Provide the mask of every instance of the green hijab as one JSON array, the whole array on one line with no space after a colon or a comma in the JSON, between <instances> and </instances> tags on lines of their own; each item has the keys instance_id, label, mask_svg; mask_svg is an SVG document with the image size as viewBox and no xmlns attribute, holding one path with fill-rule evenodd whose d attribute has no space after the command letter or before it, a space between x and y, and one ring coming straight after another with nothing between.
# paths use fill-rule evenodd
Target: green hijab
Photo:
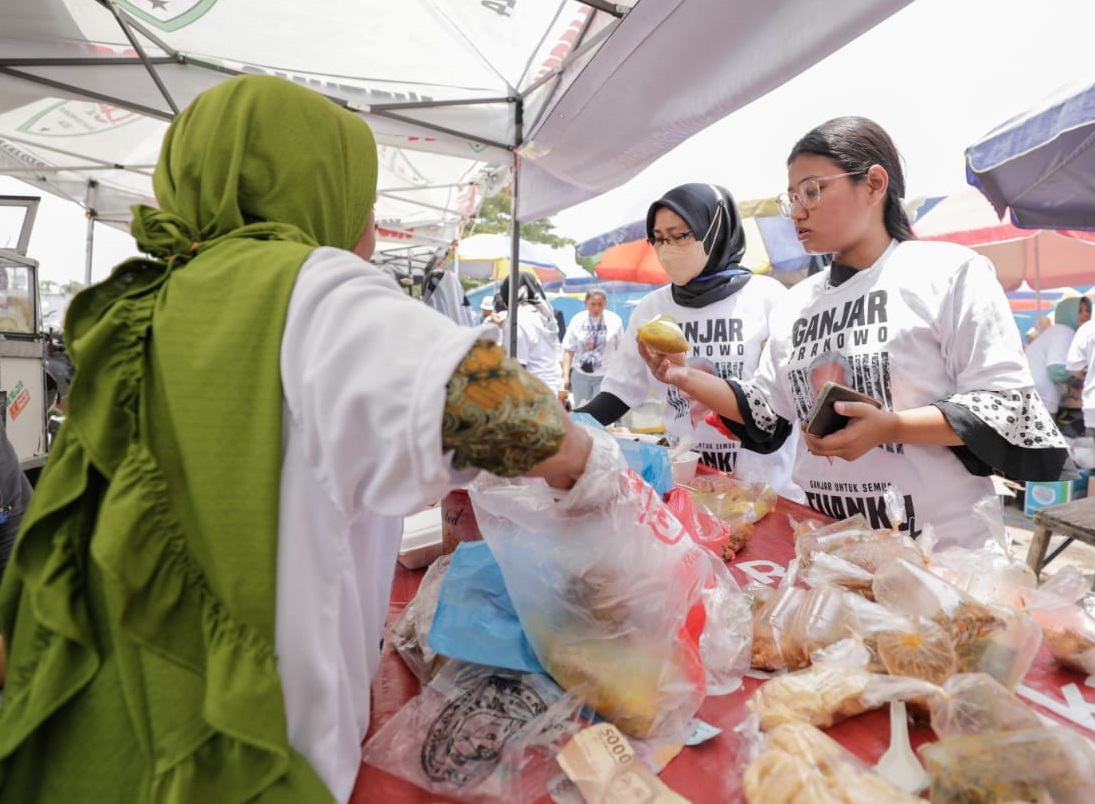
<instances>
[{"instance_id":1,"label":"green hijab","mask_svg":"<svg viewBox=\"0 0 1095 804\"><path fill-rule=\"evenodd\" d=\"M1079 327L1078 316L1080 311L1081 297L1069 297L1060 300L1054 309L1054 323L1065 325L1074 330Z\"/></svg>"},{"instance_id":2,"label":"green hijab","mask_svg":"<svg viewBox=\"0 0 1095 804\"><path fill-rule=\"evenodd\" d=\"M66 419L44 468L0 590L0 627L9 647L8 681L0 714L0 799L26 801L320 801L331 796L302 757L290 748L274 649L277 536L283 398L278 359L287 306L300 267L317 245L351 249L359 239L375 199L377 156L372 133L361 119L308 89L271 77L235 77L202 94L171 123L152 182L159 208L135 207L132 232L150 259L131 259L73 300L64 331L76 369Z\"/></svg>"}]
</instances>

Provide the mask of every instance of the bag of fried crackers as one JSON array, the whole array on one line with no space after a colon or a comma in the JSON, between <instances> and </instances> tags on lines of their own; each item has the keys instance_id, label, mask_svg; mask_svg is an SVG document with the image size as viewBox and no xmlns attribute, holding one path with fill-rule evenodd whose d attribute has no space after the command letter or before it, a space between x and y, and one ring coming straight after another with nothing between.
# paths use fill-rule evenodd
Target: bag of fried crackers
<instances>
[{"instance_id":1,"label":"bag of fried crackers","mask_svg":"<svg viewBox=\"0 0 1095 804\"><path fill-rule=\"evenodd\" d=\"M778 675L764 683L747 703L747 707L758 716L762 730L769 730L781 724L799 721L809 723L820 728L827 728L835 723L873 708L865 697L877 675L868 671L869 654L859 639L848 638L815 653L813 665L805 669Z\"/></svg>"},{"instance_id":2,"label":"bag of fried crackers","mask_svg":"<svg viewBox=\"0 0 1095 804\"><path fill-rule=\"evenodd\" d=\"M1090 589L1090 584L1078 568L1069 566L1059 571L1036 590L1030 591L1024 603L1026 609L1041 627L1045 643L1059 665L1069 670L1086 675L1095 675L1095 619L1079 602Z\"/></svg>"},{"instance_id":3,"label":"bag of fried crackers","mask_svg":"<svg viewBox=\"0 0 1095 804\"><path fill-rule=\"evenodd\" d=\"M892 786L841 745L814 726L800 722L790 722L779 725L764 733L758 733L756 719L747 719L737 730L741 734L746 761L742 787L746 801L752 804L771 804L775 801L802 804L837 804L841 802L891 802L895 804L913 804L922 800Z\"/></svg>"}]
</instances>

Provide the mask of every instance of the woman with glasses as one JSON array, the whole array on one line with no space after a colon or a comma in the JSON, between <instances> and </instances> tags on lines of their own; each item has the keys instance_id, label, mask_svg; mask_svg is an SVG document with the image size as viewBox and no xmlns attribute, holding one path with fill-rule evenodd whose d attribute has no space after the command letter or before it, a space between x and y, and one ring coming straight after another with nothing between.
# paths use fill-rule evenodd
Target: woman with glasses
<instances>
[{"instance_id":1,"label":"woman with glasses","mask_svg":"<svg viewBox=\"0 0 1095 804\"><path fill-rule=\"evenodd\" d=\"M979 547L990 537L990 527L973 510L986 496L996 500L989 476L995 471L1017 479L1057 479L1068 456L1065 444L1035 389L1017 328L990 260L951 242L915 242L902 203L905 187L899 155L888 134L877 124L861 117L842 117L817 126L795 144L788 159L789 190L780 202L808 252L833 254L832 268L795 285L770 319L771 334L757 372L750 381L720 381L688 367L682 360L638 348L656 378L713 407L727 431L737 434L749 449L770 450L789 440L802 439L793 474L814 510L839 519L862 512L875 528L897 527L915 538L931 525L942 543ZM837 402L836 413L849 417L847 425L828 436L814 436L792 425L808 423L822 380L835 380L881 402L880 410L865 402ZM904 521L898 521L899 506L886 505L892 499L904 504Z\"/></svg>"},{"instance_id":2,"label":"woman with glasses","mask_svg":"<svg viewBox=\"0 0 1095 804\"><path fill-rule=\"evenodd\" d=\"M721 380L751 378L756 370L765 340L769 337L769 315L788 292L773 278L755 275L740 264L747 248L741 218L730 192L716 185L693 183L671 189L649 207L646 219L646 233L671 283L643 297L631 315L621 348L610 358L600 392L579 411L588 412L605 425L615 421L648 398L652 390L662 402L665 432L678 442L688 442L706 465L750 479L765 480L781 495L801 501L803 493L789 480L795 445L791 441L767 454L742 452L738 437L721 431L707 421L710 408L652 374L636 349L625 345L636 341L636 328L659 315L668 315L680 323L691 350L683 356L696 372L706 372Z\"/></svg>"}]
</instances>

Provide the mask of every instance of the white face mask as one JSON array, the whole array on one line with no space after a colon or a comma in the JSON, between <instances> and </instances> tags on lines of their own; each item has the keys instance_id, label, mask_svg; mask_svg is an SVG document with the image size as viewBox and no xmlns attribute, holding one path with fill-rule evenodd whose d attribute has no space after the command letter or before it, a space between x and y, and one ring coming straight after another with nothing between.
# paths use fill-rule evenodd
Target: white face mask
<instances>
[{"instance_id":1,"label":"white face mask","mask_svg":"<svg viewBox=\"0 0 1095 804\"><path fill-rule=\"evenodd\" d=\"M707 262L708 256L704 250L702 241L693 238L683 245L666 243L655 248L657 258L672 283L678 285L684 285L701 273Z\"/></svg>"}]
</instances>

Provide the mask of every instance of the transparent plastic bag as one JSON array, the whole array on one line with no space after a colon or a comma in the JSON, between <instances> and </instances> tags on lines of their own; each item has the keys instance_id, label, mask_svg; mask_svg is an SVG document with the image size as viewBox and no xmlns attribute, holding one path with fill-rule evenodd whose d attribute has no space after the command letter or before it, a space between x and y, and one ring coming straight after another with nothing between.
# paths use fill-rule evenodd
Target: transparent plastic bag
<instances>
[{"instance_id":1,"label":"transparent plastic bag","mask_svg":"<svg viewBox=\"0 0 1095 804\"><path fill-rule=\"evenodd\" d=\"M676 486L666 497L666 504L670 510L685 527L696 543L709 549L724 561L731 561L744 542L737 537L729 524L717 518L704 507L696 503L688 489Z\"/></svg>"},{"instance_id":2,"label":"transparent plastic bag","mask_svg":"<svg viewBox=\"0 0 1095 804\"><path fill-rule=\"evenodd\" d=\"M761 728L767 731L781 724L802 721L824 729L841 720L862 713L868 709L864 696L869 690L875 675L867 671L868 653L860 641L853 639L846 639L818 652L813 665L806 669L779 675L765 682L747 703L747 707L759 716Z\"/></svg>"},{"instance_id":3,"label":"transparent plastic bag","mask_svg":"<svg viewBox=\"0 0 1095 804\"><path fill-rule=\"evenodd\" d=\"M881 565L895 558L902 558L914 564L926 564L926 558L918 544L908 536L895 531L872 529L863 515L857 514L852 517L824 527L804 532L795 542L796 553L805 569L821 558L819 554L827 555L855 566L869 574L876 572Z\"/></svg>"},{"instance_id":4,"label":"transparent plastic bag","mask_svg":"<svg viewBox=\"0 0 1095 804\"><path fill-rule=\"evenodd\" d=\"M748 665L751 628L749 602L718 557L696 544L653 490L625 468L613 438L593 431L594 445L585 473L570 491L560 492L545 485L480 476L470 490L483 537L497 561L524 631L539 661L565 689L583 687L587 703L625 732L640 737L676 732L693 717L706 693L718 694L736 688Z\"/></svg>"},{"instance_id":5,"label":"transparent plastic bag","mask_svg":"<svg viewBox=\"0 0 1095 804\"><path fill-rule=\"evenodd\" d=\"M1036 590L1029 591L1023 603L1042 630L1045 643L1059 665L1069 670L1086 675L1095 675L1095 618L1079 602L1090 590L1090 584L1078 568L1071 566L1062 569L1052 576Z\"/></svg>"},{"instance_id":6,"label":"transparent plastic bag","mask_svg":"<svg viewBox=\"0 0 1095 804\"><path fill-rule=\"evenodd\" d=\"M752 535L754 525L766 516L776 505L778 496L772 487L765 482L748 482L722 474L698 475L689 483L681 487L688 489L695 503L709 511L712 515L723 521L731 529L732 539L729 547L736 554Z\"/></svg>"},{"instance_id":7,"label":"transparent plastic bag","mask_svg":"<svg viewBox=\"0 0 1095 804\"><path fill-rule=\"evenodd\" d=\"M800 558L814 552L829 552L837 546L853 543L872 532L871 526L863 515L857 514L846 519L822 525L813 520L806 520L804 524L792 521L792 530L795 537L795 552Z\"/></svg>"},{"instance_id":8,"label":"transparent plastic bag","mask_svg":"<svg viewBox=\"0 0 1095 804\"><path fill-rule=\"evenodd\" d=\"M753 635L751 647L751 666L758 669L776 671L787 667L787 663L783 655L781 646L784 634L789 627L805 594L805 590L795 585L795 580L797 573L797 563L793 561L779 586L764 602L755 613L753 619Z\"/></svg>"},{"instance_id":9,"label":"transparent plastic bag","mask_svg":"<svg viewBox=\"0 0 1095 804\"><path fill-rule=\"evenodd\" d=\"M1042 723L1038 716L1010 690L987 673L954 674L942 685L938 695L932 697L929 704L932 729L940 739L1001 731L1010 731L1040 727Z\"/></svg>"},{"instance_id":10,"label":"transparent plastic bag","mask_svg":"<svg viewBox=\"0 0 1095 804\"><path fill-rule=\"evenodd\" d=\"M1009 688L1015 688L1026 675L1033 663L1041 646L1043 638L1042 630L1030 613L999 607L991 607L990 611L1002 627L992 629L977 639L970 640L955 648L958 659L958 671L962 673L984 672L991 675Z\"/></svg>"},{"instance_id":11,"label":"transparent plastic bag","mask_svg":"<svg viewBox=\"0 0 1095 804\"><path fill-rule=\"evenodd\" d=\"M958 659L949 635L937 624L922 617L915 617L906 629L896 629L880 632L875 635L878 656L890 675L912 677L941 685L957 671Z\"/></svg>"},{"instance_id":12,"label":"transparent plastic bag","mask_svg":"<svg viewBox=\"0 0 1095 804\"><path fill-rule=\"evenodd\" d=\"M823 552L814 552L805 557L801 577L804 583L815 588L825 586L835 585L856 593L873 601L873 574L841 558Z\"/></svg>"},{"instance_id":13,"label":"transparent plastic bag","mask_svg":"<svg viewBox=\"0 0 1095 804\"><path fill-rule=\"evenodd\" d=\"M781 642L781 653L788 667L804 667L809 664L811 654L850 636L853 631L851 619L851 608L847 598L854 597L854 593L833 585L826 585L806 590L789 625L784 631Z\"/></svg>"},{"instance_id":14,"label":"transparent plastic bag","mask_svg":"<svg viewBox=\"0 0 1095 804\"><path fill-rule=\"evenodd\" d=\"M1067 605L1052 609L1040 609L1030 613L1042 628L1043 637L1052 655L1059 665L1069 670L1086 675L1095 675L1095 618L1079 605Z\"/></svg>"},{"instance_id":15,"label":"transparent plastic bag","mask_svg":"<svg viewBox=\"0 0 1095 804\"><path fill-rule=\"evenodd\" d=\"M411 699L365 744L361 760L433 793L480 801L534 801L545 793L546 780L556 775L553 747L560 747L587 722L580 714L580 704L544 675L521 673L451 660L419 695ZM536 788L542 778L544 786Z\"/></svg>"},{"instance_id":16,"label":"transparent plastic bag","mask_svg":"<svg viewBox=\"0 0 1095 804\"><path fill-rule=\"evenodd\" d=\"M987 672L1009 687L1013 687L1026 675L1041 645L1041 633L1030 614L979 602L953 585L922 567L898 559L883 566L875 576L874 589L877 601L904 614L924 617L937 623L950 635L958 660L957 670L964 673Z\"/></svg>"},{"instance_id":17,"label":"transparent plastic bag","mask_svg":"<svg viewBox=\"0 0 1095 804\"><path fill-rule=\"evenodd\" d=\"M972 804L995 802L1052 802L1056 804L1089 804L1095 789L1095 753L1088 742L1065 727L1043 727L1017 731L997 732L952 738L921 746L920 753L932 778L930 796L932 802L968 802Z\"/></svg>"},{"instance_id":18,"label":"transparent plastic bag","mask_svg":"<svg viewBox=\"0 0 1095 804\"><path fill-rule=\"evenodd\" d=\"M1033 572L1025 562L1012 556L994 543L986 547L977 549L955 547L934 551L929 557L929 570L981 602L1014 607L1019 606L1029 591L1037 586L1037 580Z\"/></svg>"},{"instance_id":19,"label":"transparent plastic bag","mask_svg":"<svg viewBox=\"0 0 1095 804\"><path fill-rule=\"evenodd\" d=\"M395 650L422 684L428 684L448 659L429 648L428 639L434 616L437 609L441 584L451 560L451 555L443 555L433 562L425 572L415 596L404 608L391 627L389 637Z\"/></svg>"},{"instance_id":20,"label":"transparent plastic bag","mask_svg":"<svg viewBox=\"0 0 1095 804\"><path fill-rule=\"evenodd\" d=\"M848 802L891 802L895 804L913 804L921 800L892 786L841 745L818 729L808 724L791 722L777 726L766 734L759 751L749 759L744 772L742 788L746 799L751 804L804 804L810 802L841 804Z\"/></svg>"}]
</instances>

